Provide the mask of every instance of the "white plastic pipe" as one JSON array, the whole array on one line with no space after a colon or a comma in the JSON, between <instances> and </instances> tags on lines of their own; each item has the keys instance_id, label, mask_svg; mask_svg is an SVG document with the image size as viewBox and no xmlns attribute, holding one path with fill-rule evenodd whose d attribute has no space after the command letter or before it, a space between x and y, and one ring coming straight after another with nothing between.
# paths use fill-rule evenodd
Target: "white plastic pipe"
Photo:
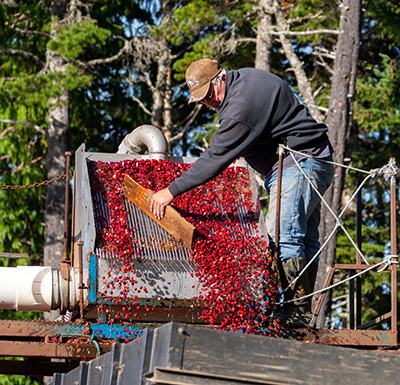
<instances>
[{"instance_id":1,"label":"white plastic pipe","mask_svg":"<svg viewBox=\"0 0 400 385\"><path fill-rule=\"evenodd\" d=\"M3 267L0 268L0 307L6 309L13 309L25 311L50 311L52 302L52 270L50 267L28 266L19 266L15 268Z\"/></svg>"},{"instance_id":2,"label":"white plastic pipe","mask_svg":"<svg viewBox=\"0 0 400 385\"><path fill-rule=\"evenodd\" d=\"M63 308L63 310L72 310L76 308L78 304L77 300L78 296L78 270L73 268L70 269L69 279L63 279L59 270L44 266L19 266L15 267L0 267L0 309L14 309L18 311L48 311Z\"/></svg>"}]
</instances>

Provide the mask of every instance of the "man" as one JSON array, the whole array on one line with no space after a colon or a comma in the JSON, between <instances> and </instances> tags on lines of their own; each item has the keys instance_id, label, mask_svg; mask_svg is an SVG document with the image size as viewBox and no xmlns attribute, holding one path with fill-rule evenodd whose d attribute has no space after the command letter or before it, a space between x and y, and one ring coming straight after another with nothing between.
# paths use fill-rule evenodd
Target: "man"
<instances>
[{"instance_id":1,"label":"man","mask_svg":"<svg viewBox=\"0 0 400 385\"><path fill-rule=\"evenodd\" d=\"M275 219L277 188L278 144L283 142L290 148L311 156L296 155L296 159L322 195L329 186L333 175L333 165L319 160L332 160L332 149L327 136L327 128L325 124L316 122L283 81L273 74L260 70L247 68L238 70L227 71L214 60L202 59L191 64L186 73L186 81L192 94L188 103L197 102L213 108L218 112L220 127L212 139L211 144L189 169L168 187L154 194L151 204L151 209L156 218L162 219L165 208L178 195L206 182L217 176L235 160L240 157L244 157L251 167L265 176L265 187L270 197L270 205L266 220L268 233L273 241L275 234ZM282 286L284 290L300 273L319 248L318 235L318 226L320 218L320 199L296 165L291 156L285 156L283 164L279 250L279 268ZM282 323L289 327L306 327L311 317L311 299L299 299L289 303L281 317ZM317 263L313 263L294 285L285 292L285 301L292 300L312 292L317 270Z\"/></svg>"}]
</instances>

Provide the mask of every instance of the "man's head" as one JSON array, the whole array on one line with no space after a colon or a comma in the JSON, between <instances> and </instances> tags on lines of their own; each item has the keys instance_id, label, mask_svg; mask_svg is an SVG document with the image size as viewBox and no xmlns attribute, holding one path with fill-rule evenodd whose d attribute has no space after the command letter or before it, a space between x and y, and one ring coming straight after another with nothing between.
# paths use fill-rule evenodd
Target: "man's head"
<instances>
[{"instance_id":1,"label":"man's head","mask_svg":"<svg viewBox=\"0 0 400 385\"><path fill-rule=\"evenodd\" d=\"M216 60L205 59L201 59L192 63L187 70L185 76L186 82L188 86L191 91L191 96L188 103L197 102L201 101L207 94L209 90L210 86L211 80L221 72L222 68Z\"/></svg>"}]
</instances>

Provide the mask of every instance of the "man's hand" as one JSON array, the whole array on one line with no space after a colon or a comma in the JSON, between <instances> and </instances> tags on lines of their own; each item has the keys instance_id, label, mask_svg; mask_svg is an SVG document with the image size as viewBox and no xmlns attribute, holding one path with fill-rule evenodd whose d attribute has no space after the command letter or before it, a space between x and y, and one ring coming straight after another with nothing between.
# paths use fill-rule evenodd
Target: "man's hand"
<instances>
[{"instance_id":1,"label":"man's hand","mask_svg":"<svg viewBox=\"0 0 400 385\"><path fill-rule=\"evenodd\" d=\"M168 189L169 188L164 188L166 189L161 190L154 194L150 203L150 209L156 219L162 219L164 216L166 206L172 202L174 198L173 196Z\"/></svg>"}]
</instances>

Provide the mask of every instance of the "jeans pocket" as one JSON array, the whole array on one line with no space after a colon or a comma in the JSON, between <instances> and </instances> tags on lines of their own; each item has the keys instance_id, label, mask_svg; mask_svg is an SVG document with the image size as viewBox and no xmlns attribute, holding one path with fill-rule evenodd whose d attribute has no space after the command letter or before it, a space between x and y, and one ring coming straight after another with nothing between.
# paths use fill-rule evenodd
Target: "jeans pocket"
<instances>
[{"instance_id":1,"label":"jeans pocket","mask_svg":"<svg viewBox=\"0 0 400 385\"><path fill-rule=\"evenodd\" d=\"M321 164L322 167L312 167L312 172L310 180L317 189L320 194L323 195L329 187L333 179L334 170L333 165L327 164ZM313 187L311 192L310 199L313 205L317 205L320 201L320 197L314 189Z\"/></svg>"}]
</instances>

